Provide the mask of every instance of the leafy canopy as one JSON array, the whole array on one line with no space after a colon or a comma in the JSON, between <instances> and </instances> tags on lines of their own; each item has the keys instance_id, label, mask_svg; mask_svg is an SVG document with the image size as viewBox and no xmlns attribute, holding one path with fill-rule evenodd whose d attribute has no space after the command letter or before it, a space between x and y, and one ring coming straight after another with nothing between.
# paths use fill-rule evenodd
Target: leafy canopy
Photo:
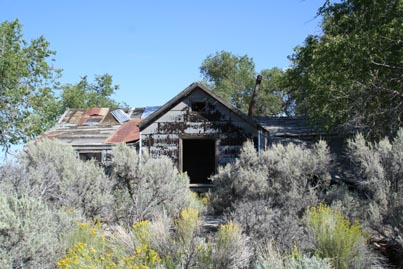
<instances>
[{"instance_id":1,"label":"leafy canopy","mask_svg":"<svg viewBox=\"0 0 403 269\"><path fill-rule=\"evenodd\" d=\"M50 127L51 122L58 116L58 108L55 96L52 89L58 87L57 80L60 71L53 66L51 56L56 53L49 49L49 44L43 36L33 39L29 42L23 39L22 34L22 27L18 20L10 22L6 21L0 24L0 147L7 149L12 144L16 144L27 141L44 130Z\"/></svg>"},{"instance_id":2,"label":"leafy canopy","mask_svg":"<svg viewBox=\"0 0 403 269\"><path fill-rule=\"evenodd\" d=\"M29 42L23 39L22 27L18 20L10 22L6 21L0 24L0 146L7 151L11 145L20 144L32 139L53 125L58 116L64 112L66 108L111 107L127 106L114 101L111 97L118 89L118 85L113 85L111 75L107 74L95 77L95 83L90 83L85 75L78 84L59 85L58 79L62 73L52 65L54 52L49 49L49 42L42 36ZM60 96L55 96L55 90L62 89Z\"/></svg>"},{"instance_id":3,"label":"leafy canopy","mask_svg":"<svg viewBox=\"0 0 403 269\"><path fill-rule=\"evenodd\" d=\"M319 36L307 36L304 45L295 49L295 53L290 57L293 65L287 72L288 82L293 96L296 100L298 105L298 112L307 114L323 126L330 129L340 126L350 129L358 129L374 137L379 137L395 134L402 122L403 106L403 0L381 0L377 1L363 0L344 0L336 3L326 2L324 6L320 8L318 14L323 16L322 28L323 34Z\"/></svg>"},{"instance_id":4,"label":"leafy canopy","mask_svg":"<svg viewBox=\"0 0 403 269\"><path fill-rule=\"evenodd\" d=\"M100 76L95 76L95 83L89 83L87 76L82 77L79 83L73 85L69 84L62 86L63 91L61 95L61 112L68 108L79 108L102 107L116 108L122 105L109 97L119 89L119 85L113 85L112 76L108 74L105 74Z\"/></svg>"},{"instance_id":5,"label":"leafy canopy","mask_svg":"<svg viewBox=\"0 0 403 269\"><path fill-rule=\"evenodd\" d=\"M200 68L201 73L211 88L220 96L225 99L241 111L247 112L255 85L256 76L255 65L252 58L250 58L246 55L242 56L237 56L225 51L221 51L213 55L209 55L203 62ZM259 73L263 76L263 80L258 91L255 106L255 115L276 115L282 112L288 112L285 93L282 87L282 81L284 73L280 68L264 69Z\"/></svg>"}]
</instances>

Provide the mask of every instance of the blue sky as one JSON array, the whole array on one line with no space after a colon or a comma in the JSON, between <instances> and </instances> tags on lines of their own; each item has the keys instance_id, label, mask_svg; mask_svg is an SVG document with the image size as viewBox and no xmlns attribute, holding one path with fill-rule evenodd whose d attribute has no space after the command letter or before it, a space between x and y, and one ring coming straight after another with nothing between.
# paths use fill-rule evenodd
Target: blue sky
<instances>
[{"instance_id":1,"label":"blue sky","mask_svg":"<svg viewBox=\"0 0 403 269\"><path fill-rule=\"evenodd\" d=\"M301 45L308 34L320 34L320 18L315 18L317 10L325 0L253 0L249 1L227 0L188 1L170 0L138 1L68 0L64 1L48 0L0 0L0 21L19 19L23 27L24 39L31 39L42 35L51 43L51 49L56 51L55 67L63 69L62 83L77 83L81 76L88 75L91 80L95 74L109 73L121 88L113 98L134 107L159 105L163 104L193 82L202 80L199 69L202 62L208 55L224 50L237 55L247 55L253 58L257 71L276 66L283 68L289 66L288 55L292 54L294 46Z\"/></svg>"}]
</instances>

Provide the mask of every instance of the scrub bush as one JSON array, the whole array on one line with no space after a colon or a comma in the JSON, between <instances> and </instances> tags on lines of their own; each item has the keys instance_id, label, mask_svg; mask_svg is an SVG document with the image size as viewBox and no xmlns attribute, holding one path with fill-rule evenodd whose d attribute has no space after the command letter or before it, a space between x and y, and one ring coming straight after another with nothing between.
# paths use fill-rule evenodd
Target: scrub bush
<instances>
[{"instance_id":1,"label":"scrub bush","mask_svg":"<svg viewBox=\"0 0 403 269\"><path fill-rule=\"evenodd\" d=\"M364 213L362 217L366 222L367 225L374 234L371 242L381 242L384 246L380 248L377 244L373 246L388 258L390 262L399 267L403 265L403 246L401 238L403 237L403 139L403 128L399 129L395 138L385 138L377 142L369 142L360 134L349 140L348 145L347 153L350 158L354 173L352 180L358 187L358 192L361 198L361 202Z\"/></svg>"},{"instance_id":2,"label":"scrub bush","mask_svg":"<svg viewBox=\"0 0 403 269\"><path fill-rule=\"evenodd\" d=\"M219 227L219 230L215 237L215 243L214 248L212 252L212 262L213 268L247 268L250 262L250 259L252 255L252 251L248 245L248 238L242 234L242 230L238 224L233 222L228 222L228 223Z\"/></svg>"},{"instance_id":3,"label":"scrub bush","mask_svg":"<svg viewBox=\"0 0 403 269\"><path fill-rule=\"evenodd\" d=\"M205 259L205 245L199 236L200 221L198 217L198 211L190 208L183 209L178 218L173 221L165 221L167 217L161 217L155 220L151 221L146 220L137 222L128 230L120 226L108 227L108 231L104 231L100 224L94 224L82 223L77 227L76 231L71 234L70 247L66 254L57 264L59 268L207 268L198 264L199 255Z\"/></svg>"},{"instance_id":4,"label":"scrub bush","mask_svg":"<svg viewBox=\"0 0 403 269\"><path fill-rule=\"evenodd\" d=\"M246 142L237 161L219 169L218 173L212 177L215 188L211 195L211 203L217 212L227 212L227 218L240 224L244 232L251 237L251 241L256 245L266 241L274 240L281 251L289 251L296 240L302 249L309 249L310 243L304 222L300 220L308 206L316 205L321 201L325 189L330 185L330 177L331 157L325 142L321 141L309 148L291 144L285 146L280 144L273 146L259 155L251 142Z\"/></svg>"},{"instance_id":5,"label":"scrub bush","mask_svg":"<svg viewBox=\"0 0 403 269\"><path fill-rule=\"evenodd\" d=\"M201 235L201 222L198 210L191 208L186 208L182 210L177 218L171 219L166 216L162 215L155 220L150 222L149 227L149 241L146 243L160 254L163 263L166 268L209 268L211 259L211 250L210 246Z\"/></svg>"},{"instance_id":6,"label":"scrub bush","mask_svg":"<svg viewBox=\"0 0 403 269\"><path fill-rule=\"evenodd\" d=\"M243 147L240 155L236 162L220 168L217 174L211 178L216 188L211 196L213 207L219 212L232 208L231 205L238 200L252 200L272 198L276 206L293 210L297 208L301 209L309 205L317 203L317 194L328 186L330 182L330 171L331 157L329 151L325 142L320 141L311 148L305 148L301 146L290 144L284 146L280 144L274 145L265 151L261 152L260 157L251 142L246 142Z\"/></svg>"},{"instance_id":7,"label":"scrub bush","mask_svg":"<svg viewBox=\"0 0 403 269\"><path fill-rule=\"evenodd\" d=\"M288 212L280 208L273 206L274 202L270 199L265 200L261 199L260 200L242 201L235 203L234 208L227 216L227 218L240 224L245 234L252 238L252 245L255 247L266 242L271 241L276 242L276 246L283 252L290 251L296 242L301 249L307 249L311 247L312 243L308 235L305 223L298 217L296 212Z\"/></svg>"},{"instance_id":8,"label":"scrub bush","mask_svg":"<svg viewBox=\"0 0 403 269\"><path fill-rule=\"evenodd\" d=\"M370 268L372 262L371 255L366 246L366 240L361 226L357 221L352 224L339 212L322 204L318 206L310 208L307 213L307 221L314 237L314 251L317 256L323 258L329 258L335 269L350 268Z\"/></svg>"},{"instance_id":9,"label":"scrub bush","mask_svg":"<svg viewBox=\"0 0 403 269\"><path fill-rule=\"evenodd\" d=\"M115 252L116 248L113 248L109 240L105 235L99 223L98 224L80 223L71 236L71 245L64 257L57 262L57 267L65 269L70 268L74 269L85 268L156 268L160 260L159 256L155 251L151 249L145 244L139 245L132 251L130 255L125 255L120 252Z\"/></svg>"},{"instance_id":10,"label":"scrub bush","mask_svg":"<svg viewBox=\"0 0 403 269\"><path fill-rule=\"evenodd\" d=\"M239 226L232 222L221 226L217 234L211 235L207 238L203 235L201 227L202 223L198 211L192 208L184 208L177 217L172 218L165 215L161 215L152 220L140 221L136 223L128 230L120 226L111 227L104 235L114 258L133 256L132 260L139 260L136 249L146 248L150 253L154 253L159 268L198 268L202 269L209 268L247 268L250 262L251 252L248 238L242 232Z\"/></svg>"},{"instance_id":11,"label":"scrub bush","mask_svg":"<svg viewBox=\"0 0 403 269\"><path fill-rule=\"evenodd\" d=\"M115 217L118 222L122 222L129 226L138 221L146 219L151 219L164 212L170 216L177 214L183 209L190 205L192 198L189 186L189 180L187 176L178 172L171 160L167 157L162 157L158 159L154 159L144 155L140 158L134 149L124 144L120 144L113 149L112 175L116 183L114 188L115 204Z\"/></svg>"},{"instance_id":12,"label":"scrub bush","mask_svg":"<svg viewBox=\"0 0 403 269\"><path fill-rule=\"evenodd\" d=\"M72 148L57 141L44 139L34 143L28 144L21 153L14 164L6 164L0 171L0 186L3 190L12 192L19 196L27 195L41 199L47 203L49 207L56 208L67 208L73 210L78 210L86 216L90 218L95 217L102 219L109 219L111 201L113 201L111 193L112 187L111 181L105 174L102 169L92 161L84 162L76 158L76 154Z\"/></svg>"},{"instance_id":13,"label":"scrub bush","mask_svg":"<svg viewBox=\"0 0 403 269\"><path fill-rule=\"evenodd\" d=\"M258 256L254 268L261 269L330 269L332 268L331 264L328 259L322 259L315 256L308 256L304 254L298 253L293 253L281 254L279 250L276 249L273 242L269 242L258 249Z\"/></svg>"},{"instance_id":14,"label":"scrub bush","mask_svg":"<svg viewBox=\"0 0 403 269\"><path fill-rule=\"evenodd\" d=\"M25 195L18 197L14 194L0 192L0 268L52 268L57 260L62 256L66 246L64 235L72 229L74 216L70 216L60 211L56 211L51 209L42 201L36 198L28 197Z\"/></svg>"},{"instance_id":15,"label":"scrub bush","mask_svg":"<svg viewBox=\"0 0 403 269\"><path fill-rule=\"evenodd\" d=\"M403 216L401 213L403 209L403 129L399 129L396 137L390 141L387 137L377 143L371 143L365 140L363 136L359 134L348 141L348 152L355 171L355 181L359 187L361 192L366 199L369 205L368 210L368 214L370 225L376 230L381 231L385 231L385 235L391 238L397 238L403 236Z\"/></svg>"}]
</instances>

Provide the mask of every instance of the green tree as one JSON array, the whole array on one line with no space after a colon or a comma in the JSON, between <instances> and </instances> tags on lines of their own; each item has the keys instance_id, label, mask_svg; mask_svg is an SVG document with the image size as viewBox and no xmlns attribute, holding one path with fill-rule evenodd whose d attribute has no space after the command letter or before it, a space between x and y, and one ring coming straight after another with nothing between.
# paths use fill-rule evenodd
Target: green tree
<instances>
[{"instance_id":1,"label":"green tree","mask_svg":"<svg viewBox=\"0 0 403 269\"><path fill-rule=\"evenodd\" d=\"M402 124L403 114L403 0L381 0L377 1L363 0L344 0L337 3L326 2L317 14L323 17L322 26L322 36L307 36L304 45L296 48L294 55L290 56L293 66L287 71L288 82L293 96L297 102L299 113L307 114L321 125L329 129L340 127L359 129L375 138L394 134Z\"/></svg>"},{"instance_id":2,"label":"green tree","mask_svg":"<svg viewBox=\"0 0 403 269\"><path fill-rule=\"evenodd\" d=\"M214 92L228 101L237 108L243 112L247 112L255 85L256 74L255 65L252 58L250 58L246 55L242 56L238 56L234 55L229 52L221 51L213 55L209 55L203 62L200 68L202 75ZM257 94L254 115L276 115L282 112L288 111L283 101L286 95L282 87L282 79L284 74L282 70L277 68L262 70L260 74L264 77L262 83Z\"/></svg>"},{"instance_id":3,"label":"green tree","mask_svg":"<svg viewBox=\"0 0 403 269\"><path fill-rule=\"evenodd\" d=\"M59 71L53 67L51 56L56 53L49 49L49 44L43 36L33 39L29 42L23 39L22 31L22 27L18 20L9 22L7 21L0 23L0 146L7 151L12 144L16 144L27 141L49 127L58 114L58 105L54 94L52 90L58 86L57 81Z\"/></svg>"},{"instance_id":4,"label":"green tree","mask_svg":"<svg viewBox=\"0 0 403 269\"><path fill-rule=\"evenodd\" d=\"M109 97L113 94L119 89L119 86L113 85L112 76L108 74L106 74L99 76L95 76L95 83L88 82L87 76L82 77L79 83L73 85L69 84L62 86L63 91L61 95L61 112L68 108L78 108L101 107L105 107L116 108L122 105Z\"/></svg>"}]
</instances>

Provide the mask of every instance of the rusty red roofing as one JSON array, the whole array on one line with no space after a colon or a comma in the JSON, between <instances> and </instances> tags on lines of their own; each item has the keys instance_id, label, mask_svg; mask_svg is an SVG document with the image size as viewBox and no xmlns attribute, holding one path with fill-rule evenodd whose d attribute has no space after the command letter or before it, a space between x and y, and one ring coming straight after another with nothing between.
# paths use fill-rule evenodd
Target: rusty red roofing
<instances>
[{"instance_id":1,"label":"rusty red roofing","mask_svg":"<svg viewBox=\"0 0 403 269\"><path fill-rule=\"evenodd\" d=\"M124 123L109 137L103 142L106 144L113 144L123 142L128 142L135 141L139 140L140 137L138 125L141 120L141 119L136 118L131 120Z\"/></svg>"},{"instance_id":2,"label":"rusty red roofing","mask_svg":"<svg viewBox=\"0 0 403 269\"><path fill-rule=\"evenodd\" d=\"M128 113L132 120L126 122L122 124L112 115L112 109L106 108L89 108L87 109L69 109L63 114L58 122L55 126L43 133L40 137L55 138L67 144L79 147L94 147L92 146L100 147L104 146L109 147L113 144L121 142L130 142L139 140L139 134L138 125L141 115L139 115L138 111L143 112L145 108L139 109L133 109L123 110L124 113ZM133 115L132 115L134 111L137 112Z\"/></svg>"},{"instance_id":3,"label":"rusty red roofing","mask_svg":"<svg viewBox=\"0 0 403 269\"><path fill-rule=\"evenodd\" d=\"M63 122L68 123L74 124L78 124L79 123L81 118L83 115L83 111L78 110L74 111L71 111L73 112L68 114L69 117L64 120Z\"/></svg>"},{"instance_id":4,"label":"rusty red roofing","mask_svg":"<svg viewBox=\"0 0 403 269\"><path fill-rule=\"evenodd\" d=\"M108 114L109 108L87 108L84 113L85 115L94 116L106 116L107 112Z\"/></svg>"},{"instance_id":5,"label":"rusty red roofing","mask_svg":"<svg viewBox=\"0 0 403 269\"><path fill-rule=\"evenodd\" d=\"M109 110L109 108L89 108L85 109L83 114L80 119L77 125L80 125L78 126L85 124L90 118L92 122L102 122L102 121L105 117L107 114Z\"/></svg>"}]
</instances>

